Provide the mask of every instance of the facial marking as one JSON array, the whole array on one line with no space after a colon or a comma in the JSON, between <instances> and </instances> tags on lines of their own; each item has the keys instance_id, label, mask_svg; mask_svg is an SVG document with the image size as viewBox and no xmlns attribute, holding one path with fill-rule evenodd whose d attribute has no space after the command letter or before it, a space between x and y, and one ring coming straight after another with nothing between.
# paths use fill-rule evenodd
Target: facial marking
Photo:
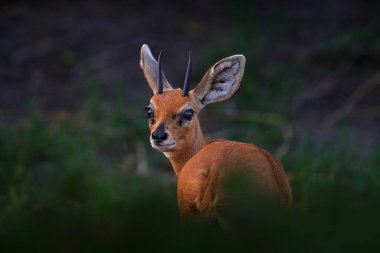
<instances>
[{"instance_id":1,"label":"facial marking","mask_svg":"<svg viewBox=\"0 0 380 253\"><path fill-rule=\"evenodd\" d=\"M165 91L161 94L156 94L151 98L150 102L155 111L155 124L150 126L151 133L155 131L160 124L164 124L167 135L166 139L161 141L159 146L155 145L155 141L151 139L151 143L154 148L162 152L165 152L167 156L173 155L172 152L185 148L184 144L188 143L187 139L191 136L189 133L190 126L192 125L193 120L196 110L195 100L191 93L186 97L182 97L182 89L177 89L173 90ZM165 146L167 144L170 146Z\"/></svg>"},{"instance_id":2,"label":"facial marking","mask_svg":"<svg viewBox=\"0 0 380 253\"><path fill-rule=\"evenodd\" d=\"M190 126L192 121L193 116L195 112L195 111L192 105L190 104L188 104L179 109L178 113L179 117L178 122L179 126L182 127Z\"/></svg>"},{"instance_id":3,"label":"facial marking","mask_svg":"<svg viewBox=\"0 0 380 253\"><path fill-rule=\"evenodd\" d=\"M149 104L144 110L145 114L145 118L149 120L149 124L152 125L155 123L156 114L156 110L154 106L155 105Z\"/></svg>"}]
</instances>

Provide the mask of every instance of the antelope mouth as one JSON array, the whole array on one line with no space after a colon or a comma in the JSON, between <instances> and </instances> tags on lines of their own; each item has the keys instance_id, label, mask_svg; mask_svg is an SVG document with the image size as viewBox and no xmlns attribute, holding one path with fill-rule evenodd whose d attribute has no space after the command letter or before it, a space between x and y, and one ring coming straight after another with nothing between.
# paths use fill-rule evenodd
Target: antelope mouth
<instances>
[{"instance_id":1,"label":"antelope mouth","mask_svg":"<svg viewBox=\"0 0 380 253\"><path fill-rule=\"evenodd\" d=\"M152 142L152 146L155 148L160 150L163 149L167 150L168 149L174 148L176 143L175 142L171 143L165 143L155 142L156 141Z\"/></svg>"}]
</instances>

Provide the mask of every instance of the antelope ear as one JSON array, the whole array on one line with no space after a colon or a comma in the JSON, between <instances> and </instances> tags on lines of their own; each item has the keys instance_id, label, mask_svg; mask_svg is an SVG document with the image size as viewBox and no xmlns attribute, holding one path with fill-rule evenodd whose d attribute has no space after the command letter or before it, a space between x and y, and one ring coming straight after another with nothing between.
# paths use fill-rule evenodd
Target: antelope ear
<instances>
[{"instance_id":1,"label":"antelope ear","mask_svg":"<svg viewBox=\"0 0 380 253\"><path fill-rule=\"evenodd\" d=\"M158 93L157 92L158 79L159 75L158 70L158 64L155 58L154 58L148 45L144 44L141 49L140 67L142 68L145 77L154 94ZM163 81L163 89L166 90L170 90L173 88L172 87L167 80L164 74L162 75Z\"/></svg>"},{"instance_id":2,"label":"antelope ear","mask_svg":"<svg viewBox=\"0 0 380 253\"><path fill-rule=\"evenodd\" d=\"M216 102L223 101L233 96L238 90L244 73L245 63L245 57L242 55L235 55L221 60L211 67L206 73L198 85L192 91L195 96L203 107L208 104Z\"/></svg>"}]
</instances>

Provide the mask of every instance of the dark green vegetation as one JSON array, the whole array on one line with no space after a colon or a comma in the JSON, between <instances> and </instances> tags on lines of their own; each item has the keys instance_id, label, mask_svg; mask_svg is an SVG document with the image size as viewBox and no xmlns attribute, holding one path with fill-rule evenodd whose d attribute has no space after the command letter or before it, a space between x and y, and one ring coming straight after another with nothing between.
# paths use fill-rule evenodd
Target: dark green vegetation
<instances>
[{"instance_id":1,"label":"dark green vegetation","mask_svg":"<svg viewBox=\"0 0 380 253\"><path fill-rule=\"evenodd\" d=\"M198 249L224 251L251 249L290 252L297 250L301 251L330 252L345 250L354 252L374 246L378 235L380 204L380 149L378 145L360 155L348 147L343 134L330 139L326 144L318 145L309 139L293 144L283 159L283 163L289 175L295 198L294 207L287 213L259 212L255 206L241 206L234 210L233 231L226 233L221 231L216 224L201 217L192 225L181 226L178 221L175 181L172 177L168 162L164 163L166 171L156 170L165 161L164 157L155 153L148 147L146 123L141 112L128 112L120 107L117 94L110 114L104 115L100 109L95 85L88 90L88 97L81 112L72 117L46 122L39 120L32 110L29 126L18 130L2 130L0 137L0 224L1 252L39 249L51 252L74 252L93 251L97 252L144 251L155 251L192 252ZM262 127L258 122L253 131L260 134L259 145L275 148L281 136L276 129ZM233 126L243 129L253 122ZM148 172L143 170L148 159Z\"/></svg>"},{"instance_id":2,"label":"dark green vegetation","mask_svg":"<svg viewBox=\"0 0 380 253\"><path fill-rule=\"evenodd\" d=\"M354 108L334 121L330 117L377 71L380 63L380 42L377 5L368 6L348 0L343 11L336 0L333 5L289 3L279 4L275 1L243 1L218 2L218 10L212 1L208 6L202 0L185 7L172 4L173 22L164 22L156 9L146 10L145 1L136 1L130 5L104 4L94 12L92 1L80 7L74 4L48 5L43 1L37 8L27 5L11 6L10 11L0 17L2 30L17 42L5 41L3 50L7 50L1 63L1 98L0 116L13 113L5 104L28 104L29 115L25 118L9 118L0 124L0 252L258 252L359 252L378 251L380 200L380 146L378 110L359 110L378 108L379 84L352 104ZM236 199L237 205L230 214L232 221L231 230L224 232L214 222L202 217L194 217L194 223L183 225L179 223L176 199L176 179L166 158L149 147L148 128L142 113L151 93L138 69L138 53L143 42L155 49L162 47L167 55L165 65L169 78L177 74L182 81L182 62L176 55L186 55L190 43L199 50L194 50L193 85L217 59L242 52L248 59L242 89L231 101L208 106L201 115L202 126L209 138L224 138L255 143L278 155L288 174L294 192L294 206L284 213L245 204L244 200ZM63 76L71 74L79 71L79 93ZM47 110L49 98L65 100L51 103L57 107ZM15 98L4 95L17 85ZM231 182L238 192L242 187L240 182ZM326 120L330 123L326 129L320 126ZM82 7L88 20L82 21ZM29 31L39 33L29 37L25 35ZM27 92L21 89L26 82ZM43 92L51 88L55 93Z\"/></svg>"}]
</instances>

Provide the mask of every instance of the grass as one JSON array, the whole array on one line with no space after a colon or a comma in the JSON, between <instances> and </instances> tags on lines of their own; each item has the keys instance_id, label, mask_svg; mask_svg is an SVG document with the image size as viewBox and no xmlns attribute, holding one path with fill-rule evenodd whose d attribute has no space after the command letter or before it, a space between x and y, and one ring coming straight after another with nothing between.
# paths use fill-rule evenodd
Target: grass
<instances>
[{"instance_id":1,"label":"grass","mask_svg":"<svg viewBox=\"0 0 380 253\"><path fill-rule=\"evenodd\" d=\"M380 174L377 168L380 161L380 148L376 147L359 160L352 150L348 149L343 136L321 146L310 140L305 140L294 146L284 158L283 163L290 177L295 199L294 207L286 214L280 213L259 216L250 208L236 215L234 229L228 233L221 231L213 222L201 217L193 224L180 226L176 203L176 192L175 181L167 174L157 170L151 165L166 158L161 156L149 157L154 152L147 148L150 175L140 175L136 172L137 162L135 145L145 134L143 117L137 120L135 115L129 116L118 110L106 117L99 109L96 91L84 106L81 112L62 122L43 122L32 114L29 127L17 130L3 130L0 134L0 252L21 251L77 252L90 251L100 252L141 251L183 251L192 252L200 248L212 251L250 250L291 252L295 251L328 252L361 250L374 247L378 234L380 203ZM274 146L273 137L260 137L259 144ZM276 133L258 125L254 130L259 133ZM248 122L236 127L246 128Z\"/></svg>"}]
</instances>

